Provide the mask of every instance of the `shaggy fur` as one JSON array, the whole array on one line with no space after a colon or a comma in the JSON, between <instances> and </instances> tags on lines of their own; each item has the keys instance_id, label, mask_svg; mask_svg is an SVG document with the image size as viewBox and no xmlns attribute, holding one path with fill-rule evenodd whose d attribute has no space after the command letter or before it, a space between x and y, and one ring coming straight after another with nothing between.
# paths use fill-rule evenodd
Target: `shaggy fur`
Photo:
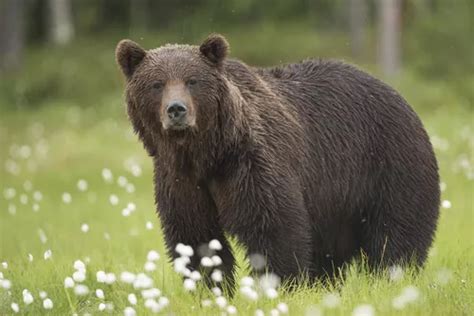
<instances>
[{"instance_id":1,"label":"shaggy fur","mask_svg":"<svg viewBox=\"0 0 474 316\"><path fill-rule=\"evenodd\" d=\"M226 58L228 45L224 38L218 35L211 35L201 46L169 45L147 51L137 49L138 45L130 41L122 41L117 48L117 60L127 78L126 95L130 120L154 163L156 199L168 250L173 257L176 244L180 242L197 248L213 239L221 240L224 248L218 253L223 260L222 270L229 284L233 284L234 257L223 232L236 236L250 254L262 254L266 259L266 268L285 279L292 279L304 273L314 277L330 274L354 257L364 252L371 267L375 268L412 261L421 266L425 260L436 228L439 205L439 183L437 163L428 137L418 117L402 97L387 85L354 67L335 61L311 60L270 69L253 68L240 61ZM162 97L171 82L182 82L192 99L196 124L183 131L164 130ZM195 255L190 267L196 269L200 262ZM160 81L158 90L152 85Z\"/></svg>"}]
</instances>

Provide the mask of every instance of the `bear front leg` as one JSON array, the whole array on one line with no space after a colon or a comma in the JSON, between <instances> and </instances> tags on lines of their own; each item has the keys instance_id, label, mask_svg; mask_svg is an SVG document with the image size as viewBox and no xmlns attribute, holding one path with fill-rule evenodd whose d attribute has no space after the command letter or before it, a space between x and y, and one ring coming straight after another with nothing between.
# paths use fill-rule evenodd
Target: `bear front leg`
<instances>
[{"instance_id":1,"label":"bear front leg","mask_svg":"<svg viewBox=\"0 0 474 316\"><path fill-rule=\"evenodd\" d=\"M196 270L201 272L203 279L207 286L212 287L216 285L210 278L211 269L200 265L202 257L210 254L207 244L212 240L217 239L223 248L214 252L223 260L221 265L214 267L222 271L224 281L217 284L221 288L227 288L231 292L234 285L234 268L235 260L229 245L218 222L215 205L206 189L189 181L178 181L168 182L163 179L157 183L156 197L159 215L163 229L166 247L171 258L175 259L180 256L176 251L177 244L180 243L191 246L195 253L190 257L191 261L187 266L191 271Z\"/></svg>"},{"instance_id":2,"label":"bear front leg","mask_svg":"<svg viewBox=\"0 0 474 316\"><path fill-rule=\"evenodd\" d=\"M219 184L215 196L221 223L225 230L236 236L241 243L245 246L252 262L256 255L260 255L264 262L263 267L254 266L259 273L268 271L274 273L284 280L291 281L304 274L308 274L312 255L311 230L309 216L304 206L302 193L296 179L283 174L277 175L270 175L260 172L254 168L248 172L241 171L240 176L230 176Z\"/></svg>"}]
</instances>

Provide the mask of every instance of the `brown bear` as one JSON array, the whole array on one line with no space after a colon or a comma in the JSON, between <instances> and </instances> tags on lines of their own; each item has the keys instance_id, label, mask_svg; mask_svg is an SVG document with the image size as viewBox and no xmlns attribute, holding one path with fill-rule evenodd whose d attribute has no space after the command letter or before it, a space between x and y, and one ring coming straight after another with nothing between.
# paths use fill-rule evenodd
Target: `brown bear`
<instances>
[{"instance_id":1,"label":"brown bear","mask_svg":"<svg viewBox=\"0 0 474 316\"><path fill-rule=\"evenodd\" d=\"M146 51L130 40L122 40L116 48L116 59L127 79L126 94L129 118L154 163L156 202L168 250L173 257L178 255L173 251L178 243L190 244L195 249L213 239L218 239L224 247L218 253L223 261L221 268L228 283L233 286L234 257L224 234L236 237L249 253L264 256L266 269L287 280L292 280L303 274L313 278L332 274L345 263L364 253L370 267L377 268L413 262L422 266L432 242L437 223L439 208L439 182L437 162L427 134L420 120L404 99L389 86L352 66L336 61L310 60L273 68L256 68L234 59L227 58L229 45L221 35L210 35L200 46L168 45ZM198 269L199 259L195 255L190 264L192 269Z\"/></svg>"}]
</instances>

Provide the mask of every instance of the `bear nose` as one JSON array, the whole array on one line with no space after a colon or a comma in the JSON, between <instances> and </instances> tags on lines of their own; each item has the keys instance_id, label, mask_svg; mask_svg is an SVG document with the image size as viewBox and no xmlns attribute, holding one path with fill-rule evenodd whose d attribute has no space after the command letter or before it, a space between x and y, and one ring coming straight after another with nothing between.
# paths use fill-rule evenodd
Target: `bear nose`
<instances>
[{"instance_id":1,"label":"bear nose","mask_svg":"<svg viewBox=\"0 0 474 316\"><path fill-rule=\"evenodd\" d=\"M187 108L182 102L178 101L173 101L167 106L166 111L169 117L172 121L177 121L181 119L185 116L187 112Z\"/></svg>"}]
</instances>

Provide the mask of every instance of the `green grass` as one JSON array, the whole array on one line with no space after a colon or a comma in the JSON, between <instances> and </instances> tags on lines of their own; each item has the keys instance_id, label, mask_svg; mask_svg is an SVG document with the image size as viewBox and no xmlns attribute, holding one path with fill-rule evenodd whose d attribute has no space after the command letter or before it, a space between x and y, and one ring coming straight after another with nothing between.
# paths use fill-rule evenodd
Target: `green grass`
<instances>
[{"instance_id":1,"label":"green grass","mask_svg":"<svg viewBox=\"0 0 474 316\"><path fill-rule=\"evenodd\" d=\"M142 272L148 250L155 249L161 254L157 270L151 273L156 285L171 302L163 313L179 315L221 315L217 307L202 307L200 301L211 294L201 289L197 294L187 293L183 288L181 279L167 262L153 199L151 164L130 128L119 92L87 108L78 108L75 103L54 102L35 110L5 111L0 116L0 262L8 262L8 268L0 268L4 277L13 283L9 292L0 288L0 315L12 314L10 303L18 302L22 314L33 315L47 314L68 315L100 314L97 309L100 301L93 293L98 287L104 289L106 301L115 304L113 314L122 314L125 307L130 305L127 301L128 293L134 292L132 286L117 282L112 285L97 284L95 274L99 269L118 274L123 271ZM418 274L407 270L400 281L389 281L386 277L367 274L360 265L353 264L346 272L347 276L334 285L317 284L303 287L291 293L282 290L276 300L262 299L252 303L238 294L231 302L241 315L253 315L256 308L261 308L267 313L280 302L287 302L291 315L317 315L318 310L327 315L350 315L355 307L361 304L373 305L376 315L474 315L474 241L473 234L474 134L471 110L454 102L432 111L422 110L421 116L435 142L443 181L447 185L442 198L452 202L452 208L442 210L436 239L425 269ZM88 295L80 298L63 286L64 278L73 274L73 262L78 259L88 260L86 284L92 292ZM408 286L415 286L421 296L402 310L393 309L392 300ZM341 303L333 309L324 306L325 296L330 293L338 293ZM38 293L45 290L55 305L51 311L44 310ZM135 192L129 193L115 182L119 176L125 176L135 187ZM135 178L124 165L131 159L141 166L142 174ZM122 217L121 210L129 202L135 203L138 209L129 217ZM15 157L16 148L27 145L32 150L29 158ZM38 213L33 211L33 192L39 190L43 195ZM33 295L36 301L27 306L23 303L22 292L26 287ZM101 175L103 168L109 168L114 176L114 183L105 183ZM7 172L5 167L14 161L20 169L17 176ZM88 180L88 192L80 192L77 188L78 179ZM247 272L241 249L238 248L241 277ZM8 201L2 194L9 187L16 189L16 196ZM136 309L139 315L147 313L140 295L136 292L139 299ZM72 201L69 205L61 202L64 191L72 194ZM119 196L119 204L113 207L108 200L111 193ZM53 257L49 260L43 260L43 252L52 249ZM40 229L46 234L48 240L42 244L39 236ZM144 226L148 220L154 223L154 230L147 230ZM84 222L90 226L89 232L83 233L80 228ZM16 215L9 214L10 203L16 206ZM25 193L29 201L23 205L20 200ZM33 188L25 191L25 182L30 182ZM414 91L407 88L404 92L410 96ZM27 259L30 252L35 259L31 262ZM104 233L108 233L111 239L104 238Z\"/></svg>"}]
</instances>

